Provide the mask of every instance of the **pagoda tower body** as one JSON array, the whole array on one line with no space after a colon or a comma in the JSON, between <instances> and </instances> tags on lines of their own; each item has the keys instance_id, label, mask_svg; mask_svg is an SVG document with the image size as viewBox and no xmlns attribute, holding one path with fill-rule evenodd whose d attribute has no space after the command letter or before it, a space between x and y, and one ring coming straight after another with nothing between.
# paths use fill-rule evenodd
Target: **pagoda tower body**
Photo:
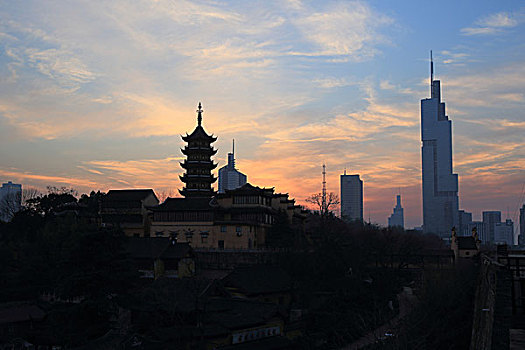
<instances>
[{"instance_id":1,"label":"pagoda tower body","mask_svg":"<svg viewBox=\"0 0 525 350\"><path fill-rule=\"evenodd\" d=\"M216 141L217 137L208 135L202 126L202 107L199 102L197 113L197 120L198 124L194 131L189 135L181 136L187 144L185 148L180 151L186 156L186 160L179 165L185 170L185 174L179 177L186 186L179 190L180 194L187 198L194 197L211 197L216 194L211 185L218 179L212 175L212 170L216 168L217 164L212 161L211 157L218 151L213 148L212 143Z\"/></svg>"}]
</instances>

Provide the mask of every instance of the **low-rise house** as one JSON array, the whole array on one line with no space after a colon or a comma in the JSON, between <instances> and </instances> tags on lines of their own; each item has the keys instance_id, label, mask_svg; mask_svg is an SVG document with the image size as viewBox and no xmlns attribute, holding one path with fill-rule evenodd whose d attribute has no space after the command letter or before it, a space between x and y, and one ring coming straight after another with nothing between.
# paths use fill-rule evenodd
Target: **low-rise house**
<instances>
[{"instance_id":1,"label":"low-rise house","mask_svg":"<svg viewBox=\"0 0 525 350\"><path fill-rule=\"evenodd\" d=\"M165 237L164 238L144 237L132 237L128 240L126 249L129 256L134 262L142 277L145 278L154 278L156 279L160 277L175 278L192 277L195 273L195 264L193 251L188 243L178 243L173 239Z\"/></svg>"},{"instance_id":2,"label":"low-rise house","mask_svg":"<svg viewBox=\"0 0 525 350\"><path fill-rule=\"evenodd\" d=\"M19 338L23 338L29 334L34 329L36 324L40 323L45 318L46 314L41 308L34 304L28 303L8 303L4 304L0 304L0 348L3 348L2 345L7 344L14 339Z\"/></svg>"},{"instance_id":3,"label":"low-rise house","mask_svg":"<svg viewBox=\"0 0 525 350\"><path fill-rule=\"evenodd\" d=\"M253 265L255 266L239 267L234 270L222 280L225 287L233 296L277 304L286 306L291 303L292 295L292 283L288 274L282 268L266 265Z\"/></svg>"},{"instance_id":4,"label":"low-rise house","mask_svg":"<svg viewBox=\"0 0 525 350\"><path fill-rule=\"evenodd\" d=\"M159 201L152 189L124 189L122 190L110 190L105 197L102 203L100 212L101 216L102 225L107 226L117 226L121 228L127 236L136 237L146 237L150 236L150 224L148 207L159 205Z\"/></svg>"}]
</instances>

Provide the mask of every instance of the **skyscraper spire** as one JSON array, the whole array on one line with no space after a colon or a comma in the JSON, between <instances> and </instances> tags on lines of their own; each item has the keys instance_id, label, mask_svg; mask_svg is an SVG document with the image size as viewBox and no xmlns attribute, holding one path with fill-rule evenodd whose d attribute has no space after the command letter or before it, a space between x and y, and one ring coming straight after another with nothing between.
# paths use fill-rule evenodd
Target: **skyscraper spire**
<instances>
[{"instance_id":1,"label":"skyscraper spire","mask_svg":"<svg viewBox=\"0 0 525 350\"><path fill-rule=\"evenodd\" d=\"M197 112L198 116L197 115L198 126L201 126L202 120L202 111L203 113L201 102L199 102L198 109L196 112Z\"/></svg>"},{"instance_id":2,"label":"skyscraper spire","mask_svg":"<svg viewBox=\"0 0 525 350\"><path fill-rule=\"evenodd\" d=\"M235 153L235 141L236 140L232 139L232 154L234 157Z\"/></svg>"},{"instance_id":3,"label":"skyscraper spire","mask_svg":"<svg viewBox=\"0 0 525 350\"><path fill-rule=\"evenodd\" d=\"M433 76L434 72L433 63L432 50L430 50L430 80L431 94L432 92L433 80Z\"/></svg>"}]
</instances>

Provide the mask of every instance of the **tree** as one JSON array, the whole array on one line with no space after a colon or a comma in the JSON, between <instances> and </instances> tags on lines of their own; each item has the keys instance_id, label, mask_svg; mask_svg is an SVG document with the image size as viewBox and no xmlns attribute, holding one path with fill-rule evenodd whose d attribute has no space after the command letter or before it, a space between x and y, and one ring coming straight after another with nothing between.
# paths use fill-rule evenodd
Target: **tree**
<instances>
[{"instance_id":1,"label":"tree","mask_svg":"<svg viewBox=\"0 0 525 350\"><path fill-rule=\"evenodd\" d=\"M335 193L331 192L323 197L322 193L311 194L305 201L312 204L316 205L319 209L320 215L325 217L328 216L331 210L340 203L339 198Z\"/></svg>"}]
</instances>

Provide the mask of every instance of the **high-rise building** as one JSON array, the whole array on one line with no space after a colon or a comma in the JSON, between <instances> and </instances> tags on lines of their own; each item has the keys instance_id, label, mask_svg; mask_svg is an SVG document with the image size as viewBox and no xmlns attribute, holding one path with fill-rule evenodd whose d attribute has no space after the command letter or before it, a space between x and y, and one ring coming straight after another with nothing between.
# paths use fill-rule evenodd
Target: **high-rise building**
<instances>
[{"instance_id":1,"label":"high-rise building","mask_svg":"<svg viewBox=\"0 0 525 350\"><path fill-rule=\"evenodd\" d=\"M239 171L235 167L235 156L234 158L235 144L233 139L232 152L228 154L228 163L223 167L219 169L219 193L223 193L227 190L232 190L240 187L247 183L247 176Z\"/></svg>"},{"instance_id":2,"label":"high-rise building","mask_svg":"<svg viewBox=\"0 0 525 350\"><path fill-rule=\"evenodd\" d=\"M494 242L495 240L495 225L499 223L501 223L501 212L499 211L483 211L482 213L482 217L483 221L486 225L488 238L488 242Z\"/></svg>"},{"instance_id":3,"label":"high-rise building","mask_svg":"<svg viewBox=\"0 0 525 350\"><path fill-rule=\"evenodd\" d=\"M202 114L203 112L201 103L199 102L197 113L197 121L198 125L190 135L182 136L182 138L188 145L181 151L187 158L180 164L182 168L186 170L185 174L179 177L184 184L185 182L185 187L178 191L185 197L211 197L216 194L211 185L217 180L211 172L218 165L210 159L217 151L210 145L218 139L212 135L208 135L202 126Z\"/></svg>"},{"instance_id":4,"label":"high-rise building","mask_svg":"<svg viewBox=\"0 0 525 350\"><path fill-rule=\"evenodd\" d=\"M472 235L472 230L475 228L477 232L478 238L482 243L488 243L488 240L487 225L480 221L471 221L467 226L467 232L471 232ZM464 235L467 236L469 235Z\"/></svg>"},{"instance_id":5,"label":"high-rise building","mask_svg":"<svg viewBox=\"0 0 525 350\"><path fill-rule=\"evenodd\" d=\"M520 209L520 234L518 237L518 244L521 245L525 245L525 204L523 204L523 205Z\"/></svg>"},{"instance_id":6,"label":"high-rise building","mask_svg":"<svg viewBox=\"0 0 525 350\"><path fill-rule=\"evenodd\" d=\"M431 58L431 73L430 77L431 87L431 97L421 100L421 127L422 149L422 185L423 207L423 229L425 233L434 233L443 238L449 238L452 227L458 225L458 175L453 173L451 122L445 112L445 103L441 102L440 91L440 80L433 80L433 63Z\"/></svg>"},{"instance_id":7,"label":"high-rise building","mask_svg":"<svg viewBox=\"0 0 525 350\"><path fill-rule=\"evenodd\" d=\"M457 231L459 236L470 236L471 234L468 230L468 224L473 221L472 220L472 213L464 211L465 210L459 210L458 215L458 229Z\"/></svg>"},{"instance_id":8,"label":"high-rise building","mask_svg":"<svg viewBox=\"0 0 525 350\"><path fill-rule=\"evenodd\" d=\"M351 175L347 175L345 170L344 174L340 175L341 209L341 217L346 220L351 221L358 220L363 221L363 183L358 174Z\"/></svg>"},{"instance_id":9,"label":"high-rise building","mask_svg":"<svg viewBox=\"0 0 525 350\"><path fill-rule=\"evenodd\" d=\"M495 223L494 228L494 243L501 244L514 245L514 225L512 219L506 219L506 222L501 222Z\"/></svg>"},{"instance_id":10,"label":"high-rise building","mask_svg":"<svg viewBox=\"0 0 525 350\"><path fill-rule=\"evenodd\" d=\"M13 215L21 209L22 189L22 184L15 184L10 181L6 182L8 183L3 183L0 189L0 220L5 221L10 221Z\"/></svg>"},{"instance_id":11,"label":"high-rise building","mask_svg":"<svg viewBox=\"0 0 525 350\"><path fill-rule=\"evenodd\" d=\"M391 215L388 219L388 225L389 227L393 227L395 226L400 227L404 229L404 217L403 208L401 205L401 196L397 194L396 199L396 205L393 209L393 213Z\"/></svg>"}]
</instances>

